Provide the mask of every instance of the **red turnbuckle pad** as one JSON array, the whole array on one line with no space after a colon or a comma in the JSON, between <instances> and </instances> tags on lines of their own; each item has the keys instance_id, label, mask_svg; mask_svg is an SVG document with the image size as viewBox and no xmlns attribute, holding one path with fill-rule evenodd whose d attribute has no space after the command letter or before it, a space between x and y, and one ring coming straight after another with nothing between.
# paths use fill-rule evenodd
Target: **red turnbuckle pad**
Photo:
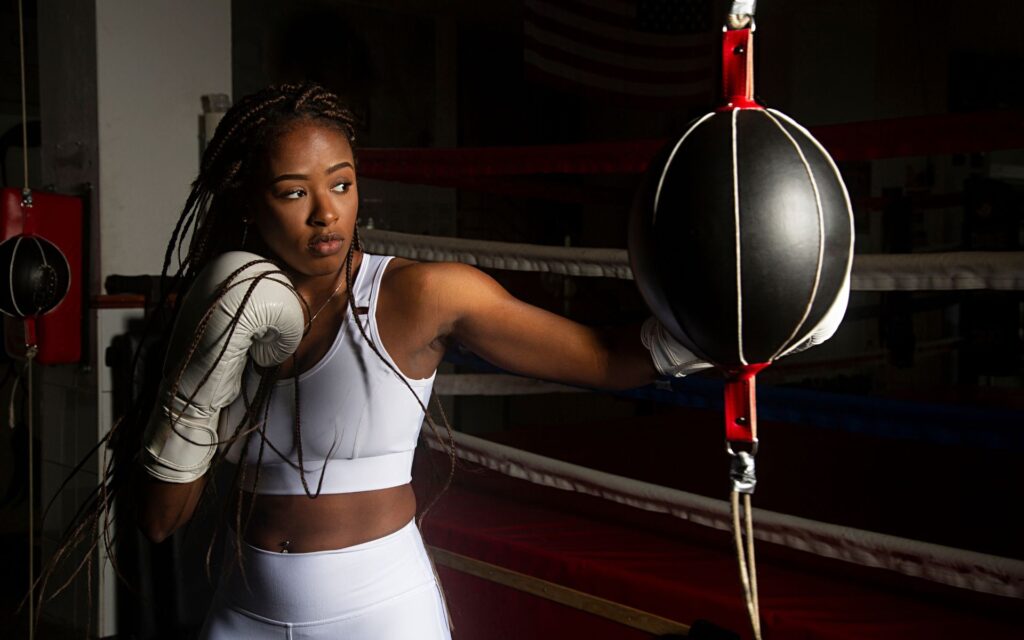
<instances>
[{"instance_id":1,"label":"red turnbuckle pad","mask_svg":"<svg viewBox=\"0 0 1024 640\"><path fill-rule=\"evenodd\" d=\"M753 95L754 72L753 67L753 33L751 28L741 29L724 31L722 43L722 68L724 105L719 107L718 111L728 111L734 109L762 109L754 100Z\"/></svg>"},{"instance_id":2,"label":"red turnbuckle pad","mask_svg":"<svg viewBox=\"0 0 1024 640\"><path fill-rule=\"evenodd\" d=\"M756 443L757 439L756 426L756 391L755 378L758 373L769 365L769 363L759 363L744 366L727 372L724 397L725 401L726 437L727 443Z\"/></svg>"}]
</instances>

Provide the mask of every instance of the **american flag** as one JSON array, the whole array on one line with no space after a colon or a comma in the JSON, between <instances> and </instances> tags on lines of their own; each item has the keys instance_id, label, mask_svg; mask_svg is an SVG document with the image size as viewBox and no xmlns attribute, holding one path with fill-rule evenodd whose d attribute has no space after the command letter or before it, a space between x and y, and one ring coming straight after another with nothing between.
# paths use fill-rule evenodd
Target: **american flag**
<instances>
[{"instance_id":1,"label":"american flag","mask_svg":"<svg viewBox=\"0 0 1024 640\"><path fill-rule=\"evenodd\" d=\"M524 60L527 78L576 92L617 99L622 102L641 105L705 103L713 98L716 85L714 58L717 50L710 19L713 0L526 0L524 4Z\"/></svg>"}]
</instances>

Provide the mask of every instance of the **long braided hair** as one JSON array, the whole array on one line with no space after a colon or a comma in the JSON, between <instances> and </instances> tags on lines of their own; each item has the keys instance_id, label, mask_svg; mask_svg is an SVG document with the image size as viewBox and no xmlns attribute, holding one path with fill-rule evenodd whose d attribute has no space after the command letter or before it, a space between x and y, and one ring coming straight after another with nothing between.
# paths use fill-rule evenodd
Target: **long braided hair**
<instances>
[{"instance_id":1,"label":"long braided hair","mask_svg":"<svg viewBox=\"0 0 1024 640\"><path fill-rule=\"evenodd\" d=\"M334 94L315 84L288 84L261 90L242 99L225 114L203 155L200 168L168 244L160 276L160 303L150 317L146 333L163 333L164 341L156 356L164 355L168 330L178 312L178 302L192 282L214 257L226 251L243 249L245 230L245 189L256 178L260 162L278 137L298 121L312 121L343 133L355 153L355 119ZM111 448L100 483L72 520L62 542L44 568L34 590L40 606L53 599L84 571L91 581L93 553L103 544L118 576L124 577L117 565L115 549L117 532L111 523L115 499L131 489L141 450L142 430L155 402L155 384L146 384L146 391L70 475L56 495L98 450ZM254 437L260 442L251 490L256 493L264 451L268 443L265 434L270 392L278 378L278 366L263 373L252 399L243 384L244 415L225 440L214 444L223 452L240 440L242 448L232 485L235 497L232 515L237 563L241 563L241 539L249 518L243 516L243 487L248 472L247 453ZM354 252L361 248L356 228L342 267L347 283L347 305L358 329L381 361L401 379L420 405L436 440L442 441L434 418L403 375L385 358L358 317L352 292L352 265ZM324 472L314 492L307 484L302 454L298 375L294 375L295 393L294 429L298 472L306 495L313 499L319 495ZM450 424L441 408L449 448L450 468L445 482L419 515L420 521L450 484L456 459ZM194 355L209 318L208 312L197 329L197 337L173 372L175 386ZM217 300L232 286L249 286L242 307L261 275L246 282L220 287ZM208 546L206 561L208 574L216 536L222 526L218 526ZM59 568L70 568L55 587L47 586ZM206 500L214 483L206 482L200 503ZM207 474L224 459L217 453ZM140 365L137 351L132 364L133 372ZM236 275L254 263L236 270Z\"/></svg>"}]
</instances>

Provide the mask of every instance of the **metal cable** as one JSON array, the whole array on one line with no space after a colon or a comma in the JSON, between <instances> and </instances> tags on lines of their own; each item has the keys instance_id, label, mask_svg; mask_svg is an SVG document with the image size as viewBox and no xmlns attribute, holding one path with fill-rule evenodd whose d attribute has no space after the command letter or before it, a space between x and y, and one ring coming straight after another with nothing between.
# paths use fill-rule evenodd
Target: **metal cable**
<instances>
[{"instance_id":1,"label":"metal cable","mask_svg":"<svg viewBox=\"0 0 1024 640\"><path fill-rule=\"evenodd\" d=\"M29 587L28 612L29 640L34 640L35 623L34 590L35 577L34 556L34 521L35 517L34 462L33 397L32 364L37 351L36 345L27 345L26 358L28 408L27 413L28 448L28 481L29 495L28 538ZM22 0L18 0L18 20L21 108L22 127L23 199L30 199L29 178L27 115L23 5Z\"/></svg>"},{"instance_id":2,"label":"metal cable","mask_svg":"<svg viewBox=\"0 0 1024 640\"><path fill-rule=\"evenodd\" d=\"M18 0L19 49L21 88L20 86L21 98L22 140L23 174L24 181L23 192L29 191L28 142L27 127L27 109L26 86L25 63L23 7L22 0Z\"/></svg>"},{"instance_id":3,"label":"metal cable","mask_svg":"<svg viewBox=\"0 0 1024 640\"><path fill-rule=\"evenodd\" d=\"M29 640L34 640L35 623L34 602L35 569L34 564L34 520L35 516L34 501L34 447L33 412L33 377L32 365L38 349L33 345L29 345L26 352L27 402L28 461L29 515L28 521L29 573L28 621L29 625Z\"/></svg>"}]
</instances>

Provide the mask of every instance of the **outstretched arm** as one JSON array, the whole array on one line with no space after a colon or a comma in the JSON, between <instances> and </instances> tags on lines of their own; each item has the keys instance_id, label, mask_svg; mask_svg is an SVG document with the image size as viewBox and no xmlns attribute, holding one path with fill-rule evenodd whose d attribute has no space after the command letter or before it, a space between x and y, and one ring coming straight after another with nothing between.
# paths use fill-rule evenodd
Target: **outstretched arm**
<instances>
[{"instance_id":1,"label":"outstretched arm","mask_svg":"<svg viewBox=\"0 0 1024 640\"><path fill-rule=\"evenodd\" d=\"M613 328L597 328L583 325L516 299L488 275L472 267L459 264L426 265L422 282L424 297L434 309L438 325L438 335L458 341L486 360L504 369L532 377L606 389L634 388L653 381L658 375L649 352L642 342L639 324Z\"/></svg>"}]
</instances>

